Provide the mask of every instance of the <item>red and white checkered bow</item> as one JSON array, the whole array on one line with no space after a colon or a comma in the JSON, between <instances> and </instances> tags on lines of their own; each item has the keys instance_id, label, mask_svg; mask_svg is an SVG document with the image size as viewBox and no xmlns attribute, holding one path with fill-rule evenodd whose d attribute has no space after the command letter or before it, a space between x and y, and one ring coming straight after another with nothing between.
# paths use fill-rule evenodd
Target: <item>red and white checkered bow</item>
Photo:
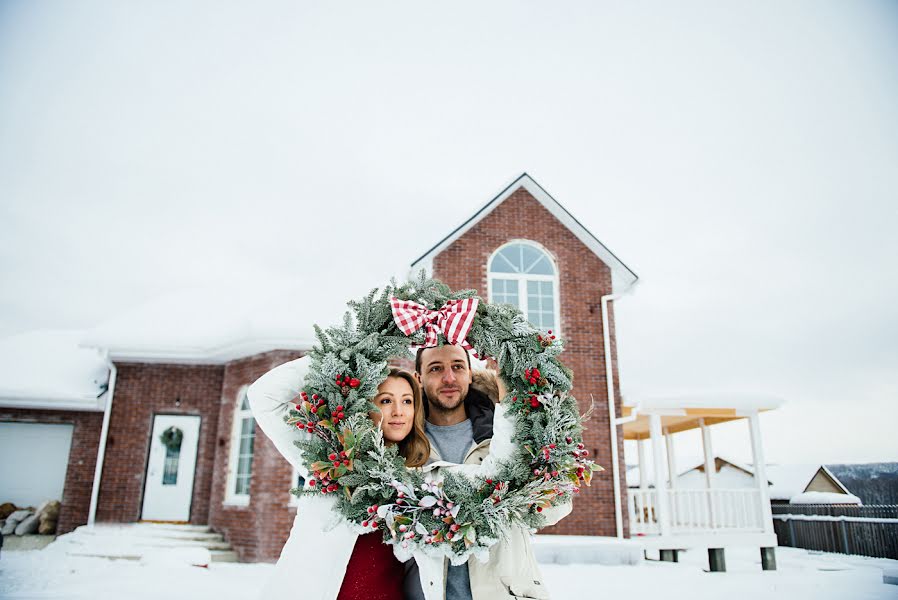
<instances>
[{"instance_id":1,"label":"red and white checkered bow","mask_svg":"<svg viewBox=\"0 0 898 600\"><path fill-rule=\"evenodd\" d=\"M425 339L423 347L435 347L438 342L438 333L442 333L446 339L448 343L458 345L468 350L473 350L472 346L467 342L466 337L472 326L479 300L474 298L451 300L438 310L432 310L416 302L392 297L390 301L394 320L401 331L409 336L423 327L425 327Z\"/></svg>"}]
</instances>

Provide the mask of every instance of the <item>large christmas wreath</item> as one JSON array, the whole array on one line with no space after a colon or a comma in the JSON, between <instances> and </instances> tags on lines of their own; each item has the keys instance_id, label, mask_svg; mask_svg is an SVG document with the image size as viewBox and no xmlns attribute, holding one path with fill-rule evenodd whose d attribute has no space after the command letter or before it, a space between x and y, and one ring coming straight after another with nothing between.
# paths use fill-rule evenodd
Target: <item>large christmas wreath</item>
<instances>
[{"instance_id":1,"label":"large christmas wreath","mask_svg":"<svg viewBox=\"0 0 898 600\"><path fill-rule=\"evenodd\" d=\"M471 290L455 292L422 273L416 281L388 286L378 295L376 289L360 301L351 302L342 326L315 330L319 343L312 349L310 368L298 401L285 420L303 433L297 441L310 474L309 489L293 492L336 495L335 511L359 532L384 531L384 540L402 560L417 550L433 556L448 556L455 565L474 555L485 561L488 549L514 525L537 529L543 522L543 510L569 500L599 467L590 460L581 438L582 422L575 399L570 395L572 373L557 360L563 346L553 333L536 330L515 306L485 303ZM496 408L491 455L479 466L442 467L437 475L406 467L395 445L387 445L368 415L379 385L386 379L390 358L410 356L410 346L433 346L445 343L459 344L481 357L494 357L508 391ZM497 448L500 430L505 432L507 449Z\"/></svg>"}]
</instances>

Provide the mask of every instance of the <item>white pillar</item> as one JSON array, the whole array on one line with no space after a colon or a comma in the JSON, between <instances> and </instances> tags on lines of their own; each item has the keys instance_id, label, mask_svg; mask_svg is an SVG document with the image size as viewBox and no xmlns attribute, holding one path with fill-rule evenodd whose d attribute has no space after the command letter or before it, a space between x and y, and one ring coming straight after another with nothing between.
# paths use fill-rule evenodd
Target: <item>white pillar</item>
<instances>
[{"instance_id":1,"label":"white pillar","mask_svg":"<svg viewBox=\"0 0 898 600\"><path fill-rule=\"evenodd\" d=\"M716 474L715 465L713 454L710 428L705 423L704 419L700 419L703 446L705 473L706 486L709 490L712 489L712 483Z\"/></svg>"},{"instance_id":2,"label":"white pillar","mask_svg":"<svg viewBox=\"0 0 898 600\"><path fill-rule=\"evenodd\" d=\"M621 498L619 460L618 456L617 423L615 404L615 396L611 348L608 303L613 300L617 300L619 296L611 294L601 297L601 303L605 359L608 405L609 414L612 476L614 499L616 538L623 539L623 526Z\"/></svg>"},{"instance_id":3,"label":"white pillar","mask_svg":"<svg viewBox=\"0 0 898 600\"><path fill-rule=\"evenodd\" d=\"M110 424L117 374L117 368L106 351L103 357L109 369L109 376L106 393L106 399L95 468L90 501L87 526L94 527L100 487Z\"/></svg>"},{"instance_id":4,"label":"white pillar","mask_svg":"<svg viewBox=\"0 0 898 600\"><path fill-rule=\"evenodd\" d=\"M639 487L642 491L649 487L648 473L645 454L645 440L639 439L637 442L638 455L639 477L640 482Z\"/></svg>"},{"instance_id":5,"label":"white pillar","mask_svg":"<svg viewBox=\"0 0 898 600\"><path fill-rule=\"evenodd\" d=\"M650 427L650 434L652 442L653 460L654 480L657 503L657 511L660 533L662 535L670 535L669 508L669 503L668 490L662 474L662 436L661 419L660 415L654 414L649 415Z\"/></svg>"},{"instance_id":6,"label":"white pillar","mask_svg":"<svg viewBox=\"0 0 898 600\"><path fill-rule=\"evenodd\" d=\"M713 530L716 526L716 518L714 500L712 493L713 485L713 481L716 474L711 438L710 428L702 418L700 421L703 447L705 471L705 479L708 492L706 502L706 507L708 514L708 522Z\"/></svg>"},{"instance_id":7,"label":"white pillar","mask_svg":"<svg viewBox=\"0 0 898 600\"><path fill-rule=\"evenodd\" d=\"M668 429L665 429L664 432L666 444L668 467L668 475L669 485L672 490L677 488L676 482L678 473L677 469L674 443L672 435Z\"/></svg>"},{"instance_id":8,"label":"white pillar","mask_svg":"<svg viewBox=\"0 0 898 600\"><path fill-rule=\"evenodd\" d=\"M757 410L751 412L748 420L749 424L753 458L754 464L754 475L760 494L761 511L764 529L765 533L774 533L773 526L765 461L763 451L759 423L759 415Z\"/></svg>"}]
</instances>

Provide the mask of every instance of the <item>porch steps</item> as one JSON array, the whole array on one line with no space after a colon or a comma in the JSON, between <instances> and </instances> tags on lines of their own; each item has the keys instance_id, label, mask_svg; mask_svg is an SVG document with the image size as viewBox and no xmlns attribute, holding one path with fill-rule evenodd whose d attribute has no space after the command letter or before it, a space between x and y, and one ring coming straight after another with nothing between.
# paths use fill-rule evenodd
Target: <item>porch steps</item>
<instances>
[{"instance_id":1,"label":"porch steps","mask_svg":"<svg viewBox=\"0 0 898 600\"><path fill-rule=\"evenodd\" d=\"M105 557L111 559L138 560L142 562L180 562L199 566L213 562L237 562L238 556L221 534L212 532L208 526L150 523L132 523L128 524L98 524L93 527L83 526L70 533L59 537L47 548L73 556Z\"/></svg>"}]
</instances>

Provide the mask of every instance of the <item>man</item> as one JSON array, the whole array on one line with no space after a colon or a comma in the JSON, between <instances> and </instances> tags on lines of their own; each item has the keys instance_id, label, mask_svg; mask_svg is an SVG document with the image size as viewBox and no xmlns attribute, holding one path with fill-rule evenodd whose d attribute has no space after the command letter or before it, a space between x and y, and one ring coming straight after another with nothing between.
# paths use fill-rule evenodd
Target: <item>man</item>
<instances>
[{"instance_id":1,"label":"man","mask_svg":"<svg viewBox=\"0 0 898 600\"><path fill-rule=\"evenodd\" d=\"M468 353L459 346L445 345L440 347L419 349L416 358L416 376L422 387L426 416L425 429L432 446L430 462L442 461L460 464L480 464L488 454L493 431L494 403L502 399L504 392L500 378L473 374ZM528 532L519 528L509 534L509 540L500 541L491 551L489 563L481 564L474 559L459 566L444 565L445 600L491 600L504 597L549 598L531 550ZM411 560L406 565L405 593L407 599L423 600L424 596L416 564ZM553 524L570 512L570 503L551 511L546 511L547 524Z\"/></svg>"}]
</instances>

